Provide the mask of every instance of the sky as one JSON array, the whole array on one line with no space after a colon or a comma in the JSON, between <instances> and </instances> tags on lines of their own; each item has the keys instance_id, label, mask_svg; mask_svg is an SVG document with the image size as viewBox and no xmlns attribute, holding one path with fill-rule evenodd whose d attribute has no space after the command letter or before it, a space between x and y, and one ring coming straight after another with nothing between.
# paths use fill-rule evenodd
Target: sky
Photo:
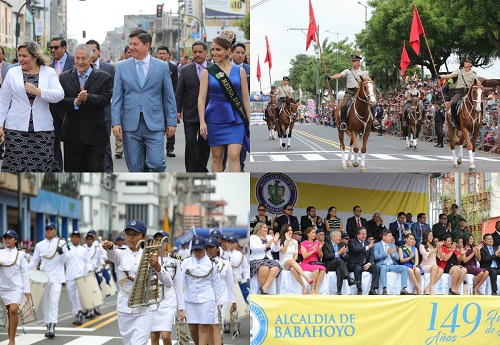
<instances>
[{"instance_id":1,"label":"sky","mask_svg":"<svg viewBox=\"0 0 500 345\"><path fill-rule=\"evenodd\" d=\"M216 188L215 192L211 197L212 200L224 199L228 203L225 209L225 215L238 215L238 224L244 225L248 223L249 217L250 183L248 173L216 173L216 180L212 183Z\"/></svg>"},{"instance_id":2,"label":"sky","mask_svg":"<svg viewBox=\"0 0 500 345\"><path fill-rule=\"evenodd\" d=\"M314 49L312 45L306 53L305 49L307 28L309 23L309 11L308 0L286 0L286 7L283 0L269 0L251 10L251 40L252 44L251 71L251 91L259 91L259 85L256 77L257 55L260 57L262 89L268 93L270 85L268 63L263 63L266 55L265 36L268 37L273 62L271 72L272 81L279 79L288 74L291 67L290 60L298 54L305 53L309 55L314 56ZM337 42L337 32L339 41L348 38L349 42L355 43L355 34L364 29L365 21L365 7L359 4L357 0L312 0L313 8L317 25L319 25L320 41L327 37L330 41ZM479 68L474 68L480 76L488 78L500 78L500 63L497 59L495 64L486 71ZM459 64L450 57L447 64L451 71L458 68ZM332 75L341 71L329 70L327 65L327 73ZM261 0L251 0L251 6L261 2ZM371 11L369 7L366 15L370 19ZM324 75L322 66L320 66L320 75ZM360 0L361 4L366 5L366 0ZM411 23L408 23L408 37L410 30ZM289 30L295 28L306 29L302 31L298 30ZM291 81L292 87L298 87ZM426 22L421 17L424 27Z\"/></svg>"}]
</instances>

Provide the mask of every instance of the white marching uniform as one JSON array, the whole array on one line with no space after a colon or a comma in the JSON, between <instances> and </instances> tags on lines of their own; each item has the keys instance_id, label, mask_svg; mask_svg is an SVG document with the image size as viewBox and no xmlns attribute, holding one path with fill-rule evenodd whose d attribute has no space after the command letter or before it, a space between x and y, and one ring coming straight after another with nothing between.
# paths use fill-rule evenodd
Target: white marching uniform
<instances>
[{"instance_id":1,"label":"white marching uniform","mask_svg":"<svg viewBox=\"0 0 500 345\"><path fill-rule=\"evenodd\" d=\"M104 266L106 258L107 258L106 253L106 252L102 247L98 241L94 241L90 247L88 247L87 243L82 246L88 251L91 263L94 271L97 271L98 268L102 268Z\"/></svg>"},{"instance_id":2,"label":"white marching uniform","mask_svg":"<svg viewBox=\"0 0 500 345\"><path fill-rule=\"evenodd\" d=\"M44 314L44 321L46 324L53 323L57 323L58 317L58 308L62 285L66 281L65 277L64 262L64 257L56 252L58 246L63 248L63 254L68 250L64 240L55 237L51 240L44 239L37 244L31 261L29 265L29 269L34 269L40 265L40 270L48 276L48 282L45 288L42 302Z\"/></svg>"},{"instance_id":3,"label":"white marching uniform","mask_svg":"<svg viewBox=\"0 0 500 345\"><path fill-rule=\"evenodd\" d=\"M20 303L24 293L30 293L30 286L28 272L28 267L26 257L26 253L15 248L11 249L6 248L0 250L0 298L6 306L13 303L18 304Z\"/></svg>"},{"instance_id":4,"label":"white marching uniform","mask_svg":"<svg viewBox=\"0 0 500 345\"><path fill-rule=\"evenodd\" d=\"M163 301L162 300L158 309L154 314L154 318L151 332L164 331L171 332L176 311L185 309L183 290L183 283L181 269L181 261L179 257L172 256L170 253L167 258L163 258L162 266L170 276L173 282L173 287L165 288Z\"/></svg>"},{"instance_id":5,"label":"white marching uniform","mask_svg":"<svg viewBox=\"0 0 500 345\"><path fill-rule=\"evenodd\" d=\"M80 245L72 246L71 249L64 253L64 256L66 268L66 285L73 314L77 315L79 311L83 311L84 310L76 284L75 279L87 275L88 272L93 269L87 249Z\"/></svg>"},{"instance_id":6,"label":"white marching uniform","mask_svg":"<svg viewBox=\"0 0 500 345\"><path fill-rule=\"evenodd\" d=\"M178 252L179 257L180 255L181 260L183 260L188 257L190 256L190 252L189 248L181 248Z\"/></svg>"},{"instance_id":7,"label":"white marching uniform","mask_svg":"<svg viewBox=\"0 0 500 345\"><path fill-rule=\"evenodd\" d=\"M220 286L221 286L220 278L217 264L206 255L199 260L192 256L187 258L182 261L182 273L185 290L184 294L185 304L185 311L186 319L188 324L217 324L217 305L221 304L222 295Z\"/></svg>"},{"instance_id":8,"label":"white marching uniform","mask_svg":"<svg viewBox=\"0 0 500 345\"><path fill-rule=\"evenodd\" d=\"M236 299L234 289L234 280L233 271L230 262L219 257L215 257L214 259L218 267L219 274L221 279L220 280L221 291L222 295L221 302L223 305L221 312L222 320L224 320L228 309L228 304L236 303ZM217 312L216 313L216 317L218 317Z\"/></svg>"},{"instance_id":9,"label":"white marching uniform","mask_svg":"<svg viewBox=\"0 0 500 345\"><path fill-rule=\"evenodd\" d=\"M135 279L140 263L143 249L133 253L128 247L124 250L115 248L106 251L108 259L115 264L115 269L118 281L124 281L117 298L118 326L124 345L144 345L148 343L153 323L153 317L158 305L154 304L147 307L128 308L128 299L133 287L134 282L129 279L123 279L128 276ZM159 281L167 288L172 287L172 278L162 266L162 270L158 274Z\"/></svg>"},{"instance_id":10,"label":"white marching uniform","mask_svg":"<svg viewBox=\"0 0 500 345\"><path fill-rule=\"evenodd\" d=\"M233 269L233 273L239 283L244 282L250 279L250 273L248 260L246 256L241 251L237 250L232 250L227 252L229 257L228 261L229 260Z\"/></svg>"}]
</instances>

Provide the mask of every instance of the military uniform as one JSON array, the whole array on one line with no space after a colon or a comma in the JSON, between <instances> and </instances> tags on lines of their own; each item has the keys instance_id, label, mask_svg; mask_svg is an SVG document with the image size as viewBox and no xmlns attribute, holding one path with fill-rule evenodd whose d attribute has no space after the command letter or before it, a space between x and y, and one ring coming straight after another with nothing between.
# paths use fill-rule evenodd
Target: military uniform
<instances>
[{"instance_id":1,"label":"military uniform","mask_svg":"<svg viewBox=\"0 0 500 345\"><path fill-rule=\"evenodd\" d=\"M421 114L423 115L425 111L423 107L423 105L420 99L421 95L421 91L415 88L408 88L410 89L406 90L404 95L405 99L404 116L404 121L408 126L408 114L409 110L410 110L412 97L416 97L419 99L418 104L420 107Z\"/></svg>"},{"instance_id":2,"label":"military uniform","mask_svg":"<svg viewBox=\"0 0 500 345\"><path fill-rule=\"evenodd\" d=\"M358 90L361 77L366 78L368 77L367 71L360 68L356 69L350 68L342 71L340 74L342 78L346 78L346 85L347 89L343 98L342 103L341 114L342 120L341 122L345 123L347 116L347 107L348 103L351 99L351 98L355 96Z\"/></svg>"},{"instance_id":3,"label":"military uniform","mask_svg":"<svg viewBox=\"0 0 500 345\"><path fill-rule=\"evenodd\" d=\"M278 94L279 98L277 102L276 115L277 119L278 119L281 108L287 99L290 98L294 90L293 89L290 85L282 85L278 87Z\"/></svg>"},{"instance_id":4,"label":"military uniform","mask_svg":"<svg viewBox=\"0 0 500 345\"><path fill-rule=\"evenodd\" d=\"M457 104L460 98L464 97L468 92L470 87L473 83L477 76L476 72L472 71L466 72L465 69L460 68L451 73L451 78L458 78L455 84L456 92L451 99L452 104L451 109L453 119L455 119L457 114Z\"/></svg>"}]
</instances>

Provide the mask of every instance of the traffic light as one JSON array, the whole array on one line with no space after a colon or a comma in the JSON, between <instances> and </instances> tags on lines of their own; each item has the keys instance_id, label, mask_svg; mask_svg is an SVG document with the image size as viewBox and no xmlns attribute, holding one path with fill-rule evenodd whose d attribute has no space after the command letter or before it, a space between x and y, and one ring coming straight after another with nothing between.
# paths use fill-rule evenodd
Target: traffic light
<instances>
[{"instance_id":1,"label":"traffic light","mask_svg":"<svg viewBox=\"0 0 500 345\"><path fill-rule=\"evenodd\" d=\"M32 2L31 1L30 7L30 11L33 16L35 16L36 8L36 3Z\"/></svg>"},{"instance_id":2,"label":"traffic light","mask_svg":"<svg viewBox=\"0 0 500 345\"><path fill-rule=\"evenodd\" d=\"M207 40L207 35L205 32L203 35L203 42L205 42L206 44Z\"/></svg>"},{"instance_id":3,"label":"traffic light","mask_svg":"<svg viewBox=\"0 0 500 345\"><path fill-rule=\"evenodd\" d=\"M158 6L157 4L157 8L156 17L158 18L162 18L163 8L163 4L159 4Z\"/></svg>"},{"instance_id":4,"label":"traffic light","mask_svg":"<svg viewBox=\"0 0 500 345\"><path fill-rule=\"evenodd\" d=\"M83 38L86 38L86 32L84 29L82 33Z\"/></svg>"},{"instance_id":5,"label":"traffic light","mask_svg":"<svg viewBox=\"0 0 500 345\"><path fill-rule=\"evenodd\" d=\"M43 36L36 36L38 45L41 47L42 47L43 40Z\"/></svg>"},{"instance_id":6,"label":"traffic light","mask_svg":"<svg viewBox=\"0 0 500 345\"><path fill-rule=\"evenodd\" d=\"M122 33L122 40L125 40L125 33Z\"/></svg>"}]
</instances>

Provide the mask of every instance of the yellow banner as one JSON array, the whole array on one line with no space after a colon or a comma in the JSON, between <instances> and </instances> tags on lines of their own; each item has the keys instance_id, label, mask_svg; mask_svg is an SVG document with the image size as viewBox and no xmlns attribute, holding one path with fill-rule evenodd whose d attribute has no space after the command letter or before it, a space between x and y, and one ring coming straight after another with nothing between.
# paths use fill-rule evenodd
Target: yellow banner
<instances>
[{"instance_id":1,"label":"yellow banner","mask_svg":"<svg viewBox=\"0 0 500 345\"><path fill-rule=\"evenodd\" d=\"M398 345L402 344L415 345L425 345L500 344L500 298L495 296L340 296L251 295L250 309L251 321L251 336L250 345L274 345L335 344Z\"/></svg>"}]
</instances>

